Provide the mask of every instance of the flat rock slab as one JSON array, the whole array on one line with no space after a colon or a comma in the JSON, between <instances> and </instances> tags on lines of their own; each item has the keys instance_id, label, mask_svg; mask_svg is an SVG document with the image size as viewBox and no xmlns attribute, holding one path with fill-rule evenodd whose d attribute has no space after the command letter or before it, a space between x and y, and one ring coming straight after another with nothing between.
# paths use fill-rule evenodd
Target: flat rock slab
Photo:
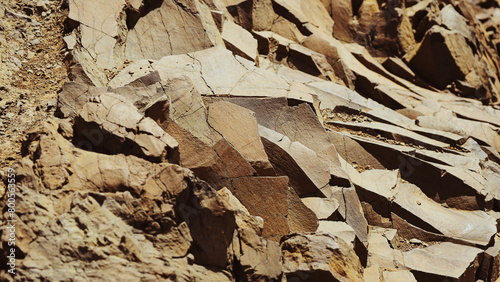
<instances>
[{"instance_id":1,"label":"flat rock slab","mask_svg":"<svg viewBox=\"0 0 500 282\"><path fill-rule=\"evenodd\" d=\"M319 220L325 220L330 219L339 208L339 204L337 200L332 198L307 197L301 198L302 202L310 209L314 212Z\"/></svg>"},{"instance_id":2,"label":"flat rock slab","mask_svg":"<svg viewBox=\"0 0 500 282\"><path fill-rule=\"evenodd\" d=\"M209 104L207 122L213 129L224 137L237 151L241 153L244 158L262 175L267 175L266 171L272 171L272 167L269 161L260 137L256 118L254 113L247 109L232 103L223 101Z\"/></svg>"},{"instance_id":3,"label":"flat rock slab","mask_svg":"<svg viewBox=\"0 0 500 282\"><path fill-rule=\"evenodd\" d=\"M373 133L375 135L381 135L389 139L393 139L397 141L419 145L433 149L438 148L445 148L449 146L449 144L432 139L410 131L400 127L390 125L377 122L364 122L356 123L350 122L332 121L327 123L337 126L349 128L355 130L359 130L365 132Z\"/></svg>"},{"instance_id":4,"label":"flat rock slab","mask_svg":"<svg viewBox=\"0 0 500 282\"><path fill-rule=\"evenodd\" d=\"M444 243L433 245L423 249L415 249L408 252L404 253L404 260L405 264L412 272L418 281L428 280L454 279L466 281L474 280L475 272L475 262L479 261L478 255L483 251L473 247L444 242Z\"/></svg>"},{"instance_id":5,"label":"flat rock slab","mask_svg":"<svg viewBox=\"0 0 500 282\"><path fill-rule=\"evenodd\" d=\"M279 149L274 146L268 145L266 147L272 157L274 165L293 180L294 187L300 195L305 195L314 193L328 184L330 179L330 173L328 164L319 158L314 151L310 149L298 142L291 142L288 137L270 129L260 126L259 127L259 134L268 141L279 147ZM301 178L303 173L314 185L314 188L308 189L308 185L300 185L306 180L302 179L297 179L297 177ZM296 169L302 170L298 175L294 175ZM293 158L287 163L283 162L289 157Z\"/></svg>"},{"instance_id":6,"label":"flat rock slab","mask_svg":"<svg viewBox=\"0 0 500 282\"><path fill-rule=\"evenodd\" d=\"M246 59L253 61L258 57L257 46L257 40L253 37L251 33L246 30L242 27L236 24L231 21L226 20L223 25L223 30L221 35L227 47L236 54L241 56Z\"/></svg>"},{"instance_id":7,"label":"flat rock slab","mask_svg":"<svg viewBox=\"0 0 500 282\"><path fill-rule=\"evenodd\" d=\"M232 192L242 203L248 210L250 214L259 216L264 219L264 227L262 235L265 237L269 237L278 239L290 231L287 221L288 207L287 195L288 183L288 177L244 177L240 178L231 179L229 188Z\"/></svg>"}]
</instances>

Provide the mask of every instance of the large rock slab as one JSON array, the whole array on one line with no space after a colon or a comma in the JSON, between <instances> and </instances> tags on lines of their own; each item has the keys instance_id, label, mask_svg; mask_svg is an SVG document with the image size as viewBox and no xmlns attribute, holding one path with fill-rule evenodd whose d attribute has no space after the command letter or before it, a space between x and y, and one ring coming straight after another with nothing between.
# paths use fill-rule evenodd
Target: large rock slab
<instances>
[{"instance_id":1,"label":"large rock slab","mask_svg":"<svg viewBox=\"0 0 500 282\"><path fill-rule=\"evenodd\" d=\"M271 157L271 161L277 170L290 178L290 183L301 196L312 195L322 188L329 184L330 178L330 173L328 164L320 159L315 152L298 142L291 142L288 137L265 127L259 125L259 132L264 140L266 149Z\"/></svg>"},{"instance_id":2,"label":"large rock slab","mask_svg":"<svg viewBox=\"0 0 500 282\"><path fill-rule=\"evenodd\" d=\"M405 264L412 272L418 281L424 280L428 281L432 280L453 279L466 281L475 279L475 274L481 250L477 248L445 242L443 243L430 246L424 249L415 249L408 252L404 253L404 260Z\"/></svg>"},{"instance_id":3,"label":"large rock slab","mask_svg":"<svg viewBox=\"0 0 500 282\"><path fill-rule=\"evenodd\" d=\"M210 126L227 140L261 175L272 175L272 167L269 161L260 138L257 122L254 113L247 109L232 103L223 101L209 104L207 121Z\"/></svg>"},{"instance_id":4,"label":"large rock slab","mask_svg":"<svg viewBox=\"0 0 500 282\"><path fill-rule=\"evenodd\" d=\"M161 5L137 20L133 27L127 34L126 45L124 52L124 57L130 60L152 59L156 60L168 55L181 54L204 49L217 45L222 45L222 40L210 13L201 1L191 0L180 3L173 1L163 1Z\"/></svg>"},{"instance_id":5,"label":"large rock slab","mask_svg":"<svg viewBox=\"0 0 500 282\"><path fill-rule=\"evenodd\" d=\"M257 60L258 55L257 50L257 40L253 38L252 34L240 26L236 24L231 21L225 21L223 26L223 30L221 35L226 45L226 47L234 53L246 59L253 61Z\"/></svg>"},{"instance_id":6,"label":"large rock slab","mask_svg":"<svg viewBox=\"0 0 500 282\"><path fill-rule=\"evenodd\" d=\"M263 236L273 238L276 240L280 237L289 233L289 227L287 222L288 206L287 193L288 177L243 177L231 180L229 188L232 192L242 203L248 210L250 214L259 216L264 219Z\"/></svg>"}]
</instances>

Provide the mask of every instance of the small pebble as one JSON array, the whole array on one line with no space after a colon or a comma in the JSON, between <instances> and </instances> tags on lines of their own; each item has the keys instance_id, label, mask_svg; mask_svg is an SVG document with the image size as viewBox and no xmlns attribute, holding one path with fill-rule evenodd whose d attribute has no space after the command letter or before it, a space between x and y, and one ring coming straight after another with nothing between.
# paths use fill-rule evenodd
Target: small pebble
<instances>
[{"instance_id":1,"label":"small pebble","mask_svg":"<svg viewBox=\"0 0 500 282\"><path fill-rule=\"evenodd\" d=\"M422 244L422 241L418 239L414 238L412 239L411 239L408 241L412 244Z\"/></svg>"},{"instance_id":2,"label":"small pebble","mask_svg":"<svg viewBox=\"0 0 500 282\"><path fill-rule=\"evenodd\" d=\"M40 40L41 39L37 38L33 40L29 43L32 45L36 45L40 44Z\"/></svg>"},{"instance_id":3,"label":"small pebble","mask_svg":"<svg viewBox=\"0 0 500 282\"><path fill-rule=\"evenodd\" d=\"M14 117L14 114L12 113L7 113L6 116L6 118L10 119Z\"/></svg>"}]
</instances>

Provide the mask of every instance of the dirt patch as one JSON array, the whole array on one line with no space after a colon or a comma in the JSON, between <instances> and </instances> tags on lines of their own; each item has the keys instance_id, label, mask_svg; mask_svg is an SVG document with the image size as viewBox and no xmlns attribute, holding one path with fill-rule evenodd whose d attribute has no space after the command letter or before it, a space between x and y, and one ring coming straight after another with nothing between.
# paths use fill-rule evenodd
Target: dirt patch
<instances>
[{"instance_id":1,"label":"dirt patch","mask_svg":"<svg viewBox=\"0 0 500 282\"><path fill-rule=\"evenodd\" d=\"M3 171L20 157L21 142L29 130L41 124L47 117L52 115L56 105L57 93L67 79L67 71L63 62L66 50L65 44L63 40L64 22L68 14L67 5L62 0L52 1L18 1L0 0L0 12L3 16L0 20L0 57L1 61L0 74L0 170Z\"/></svg>"}]
</instances>

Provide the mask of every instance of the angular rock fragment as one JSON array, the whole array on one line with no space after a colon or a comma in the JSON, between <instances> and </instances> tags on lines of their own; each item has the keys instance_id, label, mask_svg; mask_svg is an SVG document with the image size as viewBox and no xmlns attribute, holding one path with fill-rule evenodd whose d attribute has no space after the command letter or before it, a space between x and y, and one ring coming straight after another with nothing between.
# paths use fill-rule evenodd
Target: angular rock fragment
<instances>
[{"instance_id":1,"label":"angular rock fragment","mask_svg":"<svg viewBox=\"0 0 500 282\"><path fill-rule=\"evenodd\" d=\"M317 230L318 225L318 221L317 217L313 211L303 203L299 197L294 189L289 187L288 190L288 210L287 221L291 232L313 232Z\"/></svg>"},{"instance_id":2,"label":"angular rock fragment","mask_svg":"<svg viewBox=\"0 0 500 282\"><path fill-rule=\"evenodd\" d=\"M340 216L344 219L347 224L355 230L357 236L362 243L367 243L368 223L363 213L363 208L354 188L335 187L331 196L331 197L336 199L339 203L339 212Z\"/></svg>"},{"instance_id":3,"label":"angular rock fragment","mask_svg":"<svg viewBox=\"0 0 500 282\"><path fill-rule=\"evenodd\" d=\"M359 259L351 248L342 240L329 234L321 233L317 234L299 233L295 233L283 238L281 245L283 260L283 268L288 280L296 278L306 281L353 280L357 281L362 279L362 267Z\"/></svg>"},{"instance_id":4,"label":"angular rock fragment","mask_svg":"<svg viewBox=\"0 0 500 282\"><path fill-rule=\"evenodd\" d=\"M339 207L338 200L331 198L308 197L307 197L305 198L301 198L302 202L310 209L314 212L319 220L328 220L333 219L334 215Z\"/></svg>"},{"instance_id":5,"label":"angular rock fragment","mask_svg":"<svg viewBox=\"0 0 500 282\"><path fill-rule=\"evenodd\" d=\"M264 219L264 223L263 236L276 238L288 234L289 228L287 221L288 208L287 191L288 177L244 177L231 180L229 188L232 192L250 212L250 214L259 216Z\"/></svg>"},{"instance_id":6,"label":"angular rock fragment","mask_svg":"<svg viewBox=\"0 0 500 282\"><path fill-rule=\"evenodd\" d=\"M239 151L246 160L257 170L260 175L272 175L272 166L270 164L259 135L257 121L254 113L249 110L234 104L223 101L221 102L213 103L209 105L207 119L208 123L215 131L223 136L235 149Z\"/></svg>"},{"instance_id":7,"label":"angular rock fragment","mask_svg":"<svg viewBox=\"0 0 500 282\"><path fill-rule=\"evenodd\" d=\"M257 51L257 42L250 33L238 25L230 21L225 21L223 27L223 31L221 35L228 49L232 51L236 54L244 58L252 61L256 60L258 56Z\"/></svg>"},{"instance_id":8,"label":"angular rock fragment","mask_svg":"<svg viewBox=\"0 0 500 282\"><path fill-rule=\"evenodd\" d=\"M152 119L143 117L134 106L120 96L110 93L106 93L97 97L92 101L85 104L75 122L75 130L78 134L75 138L76 145L91 150L102 150L108 153L119 153L132 154L147 159L157 161L169 160L174 162L178 160L177 141L161 129ZM126 116L122 113L128 113Z\"/></svg>"},{"instance_id":9,"label":"angular rock fragment","mask_svg":"<svg viewBox=\"0 0 500 282\"><path fill-rule=\"evenodd\" d=\"M454 244L445 242L427 247L423 249L415 249L408 252L404 253L404 261L406 266L411 270L417 281L426 280L433 280L450 279L465 280L474 279L476 269L478 264L479 256L482 250L472 247Z\"/></svg>"},{"instance_id":10,"label":"angular rock fragment","mask_svg":"<svg viewBox=\"0 0 500 282\"><path fill-rule=\"evenodd\" d=\"M315 152L298 142L291 142L289 138L263 126L259 126L259 132L264 140L265 147L271 157L271 161L273 165L280 173L290 177L290 183L301 196L314 194L320 189L329 184L330 176L328 164L320 159Z\"/></svg>"},{"instance_id":11,"label":"angular rock fragment","mask_svg":"<svg viewBox=\"0 0 500 282\"><path fill-rule=\"evenodd\" d=\"M345 174L340 167L337 154L334 147L321 124L309 105L303 104L293 107L288 107L283 99L278 98L274 99L236 98L229 98L231 102L255 112L258 124L268 128L286 136L293 142L299 142L316 153L319 158L328 163L333 182L343 185L347 184Z\"/></svg>"}]
</instances>

